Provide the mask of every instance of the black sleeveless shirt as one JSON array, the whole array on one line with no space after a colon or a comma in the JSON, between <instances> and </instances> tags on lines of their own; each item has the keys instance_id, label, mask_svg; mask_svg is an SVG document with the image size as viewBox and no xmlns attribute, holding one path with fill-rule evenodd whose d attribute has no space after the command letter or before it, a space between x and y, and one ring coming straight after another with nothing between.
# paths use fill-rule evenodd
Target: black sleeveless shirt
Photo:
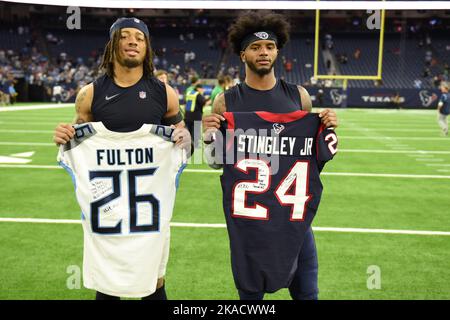
<instances>
[{"instance_id":1,"label":"black sleeveless shirt","mask_svg":"<svg viewBox=\"0 0 450 320\"><path fill-rule=\"evenodd\" d=\"M140 128L144 123L149 124L160 124L167 111L167 97L165 84L153 77L149 78L142 77L137 83L129 87L121 87L114 83L113 79L105 74L94 81L94 93L91 111L93 117L93 121L101 121L110 131L127 132L134 131Z\"/></svg>"},{"instance_id":2,"label":"black sleeveless shirt","mask_svg":"<svg viewBox=\"0 0 450 320\"><path fill-rule=\"evenodd\" d=\"M275 113L288 113L302 109L300 94L298 90L297 85L288 83L278 78L276 84L271 90L257 90L250 87L244 82L233 87L226 91L224 95L225 99L226 111L233 112L246 112L265 111Z\"/></svg>"}]
</instances>

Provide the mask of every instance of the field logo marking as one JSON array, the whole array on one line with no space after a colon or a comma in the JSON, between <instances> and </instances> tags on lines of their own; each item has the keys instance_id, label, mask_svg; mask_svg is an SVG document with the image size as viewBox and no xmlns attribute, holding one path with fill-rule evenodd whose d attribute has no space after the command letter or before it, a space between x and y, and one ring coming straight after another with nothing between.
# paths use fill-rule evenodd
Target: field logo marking
<instances>
[{"instance_id":1,"label":"field logo marking","mask_svg":"<svg viewBox=\"0 0 450 320\"><path fill-rule=\"evenodd\" d=\"M25 159L31 157L34 155L34 151L30 151L32 152L25 152L21 153L11 154L8 156L1 156L0 154L0 164L3 163L9 163L22 164L26 164L32 161L31 159Z\"/></svg>"}]
</instances>

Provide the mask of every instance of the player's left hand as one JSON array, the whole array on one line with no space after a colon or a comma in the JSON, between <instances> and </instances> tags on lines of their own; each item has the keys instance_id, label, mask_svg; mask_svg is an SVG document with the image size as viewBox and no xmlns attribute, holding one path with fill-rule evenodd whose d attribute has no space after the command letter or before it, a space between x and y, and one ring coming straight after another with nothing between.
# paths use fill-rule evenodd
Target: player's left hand
<instances>
[{"instance_id":1,"label":"player's left hand","mask_svg":"<svg viewBox=\"0 0 450 320\"><path fill-rule=\"evenodd\" d=\"M175 130L174 131L172 135L172 139L178 147L179 147L186 150L186 151L190 151L192 140L191 141L191 136L188 130L185 128L176 127L172 125L171 127Z\"/></svg>"},{"instance_id":2,"label":"player's left hand","mask_svg":"<svg viewBox=\"0 0 450 320\"><path fill-rule=\"evenodd\" d=\"M334 128L338 127L338 123L337 116L334 110L330 109L325 109L319 113L319 117L321 118L321 122L328 128Z\"/></svg>"}]
</instances>

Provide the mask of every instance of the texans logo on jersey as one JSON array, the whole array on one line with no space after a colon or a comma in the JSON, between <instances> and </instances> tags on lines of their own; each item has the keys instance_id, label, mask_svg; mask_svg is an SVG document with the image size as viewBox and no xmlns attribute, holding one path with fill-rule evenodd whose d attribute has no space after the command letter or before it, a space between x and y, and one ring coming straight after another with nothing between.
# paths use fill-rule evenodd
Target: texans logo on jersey
<instances>
[{"instance_id":1,"label":"texans logo on jersey","mask_svg":"<svg viewBox=\"0 0 450 320\"><path fill-rule=\"evenodd\" d=\"M276 134L280 134L285 128L284 126L278 123L274 123L273 126L273 128Z\"/></svg>"}]
</instances>

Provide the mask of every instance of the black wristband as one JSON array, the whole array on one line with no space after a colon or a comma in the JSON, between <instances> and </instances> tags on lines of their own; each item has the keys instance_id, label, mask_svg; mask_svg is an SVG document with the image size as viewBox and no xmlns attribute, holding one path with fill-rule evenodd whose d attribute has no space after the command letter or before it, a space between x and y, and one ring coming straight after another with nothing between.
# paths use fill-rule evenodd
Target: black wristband
<instances>
[{"instance_id":1,"label":"black wristband","mask_svg":"<svg viewBox=\"0 0 450 320\"><path fill-rule=\"evenodd\" d=\"M183 120L183 117L180 111L179 111L177 115L169 117L170 118L163 118L161 122L164 125L168 125L168 126L177 124Z\"/></svg>"}]
</instances>

